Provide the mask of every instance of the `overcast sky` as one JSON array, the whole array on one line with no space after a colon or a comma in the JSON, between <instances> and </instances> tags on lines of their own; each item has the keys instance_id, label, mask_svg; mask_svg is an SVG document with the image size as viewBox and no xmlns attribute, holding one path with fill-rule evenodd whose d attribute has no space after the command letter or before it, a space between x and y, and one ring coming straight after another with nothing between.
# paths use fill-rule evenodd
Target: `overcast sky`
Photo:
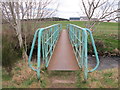
<instances>
[{"instance_id":1,"label":"overcast sky","mask_svg":"<svg viewBox=\"0 0 120 90\"><path fill-rule=\"evenodd\" d=\"M81 11L82 4L79 2L82 0L60 0L58 1L59 3L58 11L56 15L57 16L62 18L66 18L69 19L69 17L74 17L85 16L83 13L82 9ZM120 0L115 0L117 2ZM114 0L110 0L111 2ZM103 1L104 1L105 0L103 0ZM117 7L117 6L116 5L116 7Z\"/></svg>"},{"instance_id":2,"label":"overcast sky","mask_svg":"<svg viewBox=\"0 0 120 90\"><path fill-rule=\"evenodd\" d=\"M80 8L80 4L79 6L80 3L79 0L59 0L59 5L57 15L58 16L62 18L67 18L75 16L73 17L79 17Z\"/></svg>"}]
</instances>

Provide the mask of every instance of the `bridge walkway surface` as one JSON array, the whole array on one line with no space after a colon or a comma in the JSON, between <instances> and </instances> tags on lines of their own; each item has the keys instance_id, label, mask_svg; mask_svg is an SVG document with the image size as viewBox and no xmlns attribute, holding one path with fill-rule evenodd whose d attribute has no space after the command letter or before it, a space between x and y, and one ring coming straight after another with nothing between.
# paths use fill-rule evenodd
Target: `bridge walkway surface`
<instances>
[{"instance_id":1,"label":"bridge walkway surface","mask_svg":"<svg viewBox=\"0 0 120 90\"><path fill-rule=\"evenodd\" d=\"M55 47L51 58L50 61L49 65L48 66L48 70L56 70L67 71L72 70L70 71L79 70L79 67L74 53L73 48L70 42L69 35L67 30L62 30L60 33L60 35Z\"/></svg>"}]
</instances>

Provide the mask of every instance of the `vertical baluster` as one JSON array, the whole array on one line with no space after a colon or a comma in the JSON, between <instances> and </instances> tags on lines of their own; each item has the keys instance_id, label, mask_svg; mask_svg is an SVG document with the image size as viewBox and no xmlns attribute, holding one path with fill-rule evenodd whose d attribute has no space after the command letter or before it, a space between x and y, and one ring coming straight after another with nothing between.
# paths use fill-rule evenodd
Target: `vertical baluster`
<instances>
[{"instance_id":1,"label":"vertical baluster","mask_svg":"<svg viewBox=\"0 0 120 90\"><path fill-rule=\"evenodd\" d=\"M82 49L81 62L81 66L83 67L84 54L84 32L82 30Z\"/></svg>"},{"instance_id":2,"label":"vertical baluster","mask_svg":"<svg viewBox=\"0 0 120 90\"><path fill-rule=\"evenodd\" d=\"M70 36L70 40L72 45L72 40L71 29L72 29L70 25L69 27Z\"/></svg>"},{"instance_id":3,"label":"vertical baluster","mask_svg":"<svg viewBox=\"0 0 120 90\"><path fill-rule=\"evenodd\" d=\"M79 55L78 48L78 29L76 27L76 47L77 53L76 51L77 55L77 59Z\"/></svg>"},{"instance_id":4,"label":"vertical baluster","mask_svg":"<svg viewBox=\"0 0 120 90\"><path fill-rule=\"evenodd\" d=\"M41 52L40 54L41 50L41 41L42 37L41 39L43 29L40 29L39 33L38 34L38 45L37 58L37 76L39 80L40 78L40 70L41 58Z\"/></svg>"},{"instance_id":5,"label":"vertical baluster","mask_svg":"<svg viewBox=\"0 0 120 90\"><path fill-rule=\"evenodd\" d=\"M77 34L77 28L75 28L75 46L76 52L76 56L78 56L77 53L77 37L78 39Z\"/></svg>"},{"instance_id":6,"label":"vertical baluster","mask_svg":"<svg viewBox=\"0 0 120 90\"><path fill-rule=\"evenodd\" d=\"M51 28L51 36L52 36L50 41L51 43L50 48L52 48L53 41L53 36L52 35L54 30L55 29ZM50 57L52 54L52 49L50 51Z\"/></svg>"},{"instance_id":7,"label":"vertical baluster","mask_svg":"<svg viewBox=\"0 0 120 90\"><path fill-rule=\"evenodd\" d=\"M85 39L84 37L85 45L84 43L85 47L84 58L84 63L85 67L84 68L84 72L85 80L87 80L88 68L88 63L87 58L88 60L87 55L87 33L86 29L84 33Z\"/></svg>"},{"instance_id":8,"label":"vertical baluster","mask_svg":"<svg viewBox=\"0 0 120 90\"><path fill-rule=\"evenodd\" d=\"M42 59L43 63L45 63L44 54L44 32L42 35Z\"/></svg>"},{"instance_id":9,"label":"vertical baluster","mask_svg":"<svg viewBox=\"0 0 120 90\"><path fill-rule=\"evenodd\" d=\"M74 26L73 29L73 46L75 42L74 41L74 33L75 35Z\"/></svg>"},{"instance_id":10,"label":"vertical baluster","mask_svg":"<svg viewBox=\"0 0 120 90\"><path fill-rule=\"evenodd\" d=\"M58 26L55 26L54 29L53 33L54 33L52 41L53 41L53 45L55 44L56 34L57 27L56 29L56 27ZM54 46L52 46L52 47L53 47Z\"/></svg>"},{"instance_id":11,"label":"vertical baluster","mask_svg":"<svg viewBox=\"0 0 120 90\"><path fill-rule=\"evenodd\" d=\"M46 44L46 67L48 67L48 53L47 55L48 51L49 43L49 40ZM48 30L46 30L46 42L48 39Z\"/></svg>"},{"instance_id":12,"label":"vertical baluster","mask_svg":"<svg viewBox=\"0 0 120 90\"><path fill-rule=\"evenodd\" d=\"M55 43L56 43L58 38L58 34L60 27L58 24L57 29L55 36L55 40L56 38Z\"/></svg>"},{"instance_id":13,"label":"vertical baluster","mask_svg":"<svg viewBox=\"0 0 120 90\"><path fill-rule=\"evenodd\" d=\"M73 43L73 26L71 30L72 34L71 32L72 38L72 45Z\"/></svg>"},{"instance_id":14,"label":"vertical baluster","mask_svg":"<svg viewBox=\"0 0 120 90\"><path fill-rule=\"evenodd\" d=\"M81 49L81 44L82 46L81 41L82 43L81 36L81 30L78 31L78 37L79 41L78 45L79 43L79 64L81 69L82 67L82 61L81 58L82 60L81 55L82 57L81 52L82 54Z\"/></svg>"},{"instance_id":15,"label":"vertical baluster","mask_svg":"<svg viewBox=\"0 0 120 90\"><path fill-rule=\"evenodd\" d=\"M73 35L74 35L73 32L74 34L73 28L73 26L71 30L72 40L72 45L73 43L73 38L74 40Z\"/></svg>"},{"instance_id":16,"label":"vertical baluster","mask_svg":"<svg viewBox=\"0 0 120 90\"><path fill-rule=\"evenodd\" d=\"M71 35L71 26L69 24L68 28L69 26L68 30L69 30L70 41L71 43L71 38L72 40Z\"/></svg>"}]
</instances>

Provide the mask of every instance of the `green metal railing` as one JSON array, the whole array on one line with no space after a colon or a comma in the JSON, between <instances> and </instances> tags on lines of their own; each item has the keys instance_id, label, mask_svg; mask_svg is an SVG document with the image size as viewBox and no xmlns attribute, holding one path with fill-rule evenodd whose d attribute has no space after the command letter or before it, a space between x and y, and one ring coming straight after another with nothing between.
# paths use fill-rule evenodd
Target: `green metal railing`
<instances>
[{"instance_id":1,"label":"green metal railing","mask_svg":"<svg viewBox=\"0 0 120 90\"><path fill-rule=\"evenodd\" d=\"M84 77L86 81L88 74L88 72L92 72L98 68L99 64L99 60L96 48L92 34L92 33L89 29L85 28L82 28L78 26L72 24L68 24L67 27L68 32L69 30L69 37L72 45L74 49L74 54L75 52L76 57L79 67L84 69ZM39 80L40 78L40 69L41 63L43 60L43 64L44 63L46 67L48 67L51 57L53 53L54 48L59 37L60 32L62 29L62 25L60 24L55 24L53 25L45 28L41 28L39 29L35 32L32 44L30 53L29 55L28 64L30 68L37 72L37 76ZM88 47L87 45L88 41L88 33L90 36L91 40L95 55L97 63L95 67L91 70L88 70L88 49L87 51ZM34 48L36 42L38 43L37 52L37 67L35 68L32 63L31 61ZM37 40L39 41L36 41Z\"/></svg>"},{"instance_id":2,"label":"green metal railing","mask_svg":"<svg viewBox=\"0 0 120 90\"><path fill-rule=\"evenodd\" d=\"M76 57L79 67L84 69L84 78L86 81L88 74L88 72L92 72L98 68L99 64L99 60L96 48L92 34L92 33L89 29L85 28L82 28L78 26L72 24L68 24L67 27L68 32L69 30L69 35L72 46L73 46ZM87 44L88 40L87 42L88 38L88 33L90 36L91 40L95 55L97 63L95 67L96 68L91 69L93 70L88 70L88 48Z\"/></svg>"},{"instance_id":3,"label":"green metal railing","mask_svg":"<svg viewBox=\"0 0 120 90\"><path fill-rule=\"evenodd\" d=\"M28 64L30 68L37 72L37 76L39 80L40 78L40 69L41 61L42 61L44 62L46 67L48 67L48 65L50 61L50 59L52 55L57 39L58 41L60 30L61 32L62 26L61 24L56 24L45 28L41 28L39 29L35 32L31 48L31 50L29 55ZM34 68L31 62L33 52L35 44L37 39L38 39L37 44L38 42L37 57L37 66L38 67Z\"/></svg>"}]
</instances>

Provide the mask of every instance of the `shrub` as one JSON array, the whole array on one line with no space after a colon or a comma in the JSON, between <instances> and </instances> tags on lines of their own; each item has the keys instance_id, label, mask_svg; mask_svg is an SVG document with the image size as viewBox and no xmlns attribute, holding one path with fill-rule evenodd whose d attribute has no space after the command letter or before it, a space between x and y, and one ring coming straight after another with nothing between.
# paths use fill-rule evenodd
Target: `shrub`
<instances>
[{"instance_id":1,"label":"shrub","mask_svg":"<svg viewBox=\"0 0 120 90\"><path fill-rule=\"evenodd\" d=\"M17 39L15 38L11 35L10 36L5 34L3 34L2 41L2 63L3 67L5 67L8 72L10 72L12 68L12 67L16 61L20 58L22 54L22 50L20 50Z\"/></svg>"}]
</instances>

